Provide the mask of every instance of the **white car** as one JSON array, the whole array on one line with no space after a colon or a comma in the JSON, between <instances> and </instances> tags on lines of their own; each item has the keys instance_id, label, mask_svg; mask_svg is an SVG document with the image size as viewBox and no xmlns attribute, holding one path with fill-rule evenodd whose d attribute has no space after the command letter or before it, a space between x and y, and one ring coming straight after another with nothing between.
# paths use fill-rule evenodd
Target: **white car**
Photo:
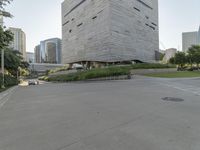
<instances>
[{"instance_id":1,"label":"white car","mask_svg":"<svg viewBox=\"0 0 200 150\"><path fill-rule=\"evenodd\" d=\"M39 81L37 80L29 80L28 83L28 85L38 85L39 83Z\"/></svg>"}]
</instances>

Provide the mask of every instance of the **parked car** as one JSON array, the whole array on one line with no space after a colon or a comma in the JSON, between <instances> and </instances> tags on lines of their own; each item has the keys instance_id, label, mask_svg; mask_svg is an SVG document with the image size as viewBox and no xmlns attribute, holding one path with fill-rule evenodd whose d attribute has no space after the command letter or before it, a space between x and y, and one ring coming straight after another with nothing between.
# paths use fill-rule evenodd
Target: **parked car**
<instances>
[{"instance_id":1,"label":"parked car","mask_svg":"<svg viewBox=\"0 0 200 150\"><path fill-rule=\"evenodd\" d=\"M39 83L39 81L37 80L29 80L28 83L28 85L38 85Z\"/></svg>"}]
</instances>

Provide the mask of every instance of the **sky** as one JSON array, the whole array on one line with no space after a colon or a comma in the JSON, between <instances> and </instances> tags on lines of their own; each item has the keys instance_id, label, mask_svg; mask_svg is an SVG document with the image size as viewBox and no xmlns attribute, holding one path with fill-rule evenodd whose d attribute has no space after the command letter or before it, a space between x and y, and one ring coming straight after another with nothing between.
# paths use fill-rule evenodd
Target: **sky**
<instances>
[{"instance_id":1,"label":"sky","mask_svg":"<svg viewBox=\"0 0 200 150\"><path fill-rule=\"evenodd\" d=\"M26 33L27 43L27 51L32 52L34 51L34 47L40 43L40 41L50 38L58 37L61 38L61 4L64 0L42 0L38 1L24 0L13 0L12 4L5 8L15 16L11 19L5 19L4 22L7 27L14 27L21 28ZM160 49L175 48L182 50L182 32L197 31L199 27L200 23L200 10L199 8L200 4L200 0L159 0L159 31L160 45Z\"/></svg>"}]
</instances>

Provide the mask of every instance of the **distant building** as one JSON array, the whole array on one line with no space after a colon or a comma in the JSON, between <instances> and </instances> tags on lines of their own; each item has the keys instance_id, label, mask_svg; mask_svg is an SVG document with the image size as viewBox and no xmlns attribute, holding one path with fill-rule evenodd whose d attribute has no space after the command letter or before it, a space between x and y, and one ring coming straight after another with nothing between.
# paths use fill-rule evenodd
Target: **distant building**
<instances>
[{"instance_id":1,"label":"distant building","mask_svg":"<svg viewBox=\"0 0 200 150\"><path fill-rule=\"evenodd\" d=\"M29 63L34 63L35 59L34 61L34 53L30 52L27 52L26 55L26 61Z\"/></svg>"},{"instance_id":2,"label":"distant building","mask_svg":"<svg viewBox=\"0 0 200 150\"><path fill-rule=\"evenodd\" d=\"M55 64L41 63L30 63L29 70L35 72L37 72L39 74L45 74L47 70L50 70L58 68L64 67L67 65L61 64Z\"/></svg>"},{"instance_id":3,"label":"distant building","mask_svg":"<svg viewBox=\"0 0 200 150\"><path fill-rule=\"evenodd\" d=\"M182 48L184 52L187 52L189 48L193 45L197 45L198 43L198 32L186 32L182 33Z\"/></svg>"},{"instance_id":4,"label":"distant building","mask_svg":"<svg viewBox=\"0 0 200 150\"><path fill-rule=\"evenodd\" d=\"M37 63L40 63L41 62L41 58L40 45L37 45L34 50L35 57L35 61L33 62Z\"/></svg>"},{"instance_id":5,"label":"distant building","mask_svg":"<svg viewBox=\"0 0 200 150\"><path fill-rule=\"evenodd\" d=\"M40 45L36 46L35 49L35 57L36 63L44 63L57 64L61 64L61 39L57 38L51 38L53 39L48 39L40 42Z\"/></svg>"},{"instance_id":6,"label":"distant building","mask_svg":"<svg viewBox=\"0 0 200 150\"><path fill-rule=\"evenodd\" d=\"M174 57L177 52L177 49L173 48L171 48L166 50L165 51L165 55L163 59L163 62L168 63L171 58Z\"/></svg>"},{"instance_id":7,"label":"distant building","mask_svg":"<svg viewBox=\"0 0 200 150\"><path fill-rule=\"evenodd\" d=\"M200 45L200 26L198 31L188 32L186 32L182 33L182 48L184 52L187 52L189 48L193 45Z\"/></svg>"},{"instance_id":8,"label":"distant building","mask_svg":"<svg viewBox=\"0 0 200 150\"><path fill-rule=\"evenodd\" d=\"M110 0L65 0L62 4L62 34L63 40L62 45L62 57L63 63L81 63L85 64L92 63L111 63L127 61L155 62L155 51L159 51L158 22L158 0Z\"/></svg>"},{"instance_id":9,"label":"distant building","mask_svg":"<svg viewBox=\"0 0 200 150\"><path fill-rule=\"evenodd\" d=\"M9 28L9 30L13 33L14 39L12 43L11 41L10 47L14 49L13 50L19 51L22 55L24 60L26 60L26 36L24 32L23 33L22 29L18 28L11 28L13 27Z\"/></svg>"}]
</instances>

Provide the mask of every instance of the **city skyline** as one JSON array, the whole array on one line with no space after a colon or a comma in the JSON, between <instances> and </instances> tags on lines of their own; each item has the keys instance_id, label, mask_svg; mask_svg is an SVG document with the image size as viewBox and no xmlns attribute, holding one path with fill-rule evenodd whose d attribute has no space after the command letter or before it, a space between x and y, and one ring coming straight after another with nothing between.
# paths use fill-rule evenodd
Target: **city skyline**
<instances>
[{"instance_id":1,"label":"city skyline","mask_svg":"<svg viewBox=\"0 0 200 150\"><path fill-rule=\"evenodd\" d=\"M39 44L42 39L54 38L55 37L61 38L61 4L64 0L52 1L42 0L39 6L38 4L36 9L35 7L31 8L28 6L35 5L35 2L32 2L24 0L14 0L6 9L11 12L15 17L11 19L5 19L4 22L7 27L13 27L22 28L25 32L27 36L27 51L32 52L34 51L34 47ZM187 1L189 0L178 0L175 2L171 0L165 1L159 0L159 8L160 44L161 49L173 48L182 49L182 32L187 32L194 31L199 27L200 19L200 15L195 15L200 13L200 9L199 11L198 7L200 3L198 0ZM183 11L189 8L193 8L189 11ZM179 4L179 8L176 8L177 4Z\"/></svg>"}]
</instances>

